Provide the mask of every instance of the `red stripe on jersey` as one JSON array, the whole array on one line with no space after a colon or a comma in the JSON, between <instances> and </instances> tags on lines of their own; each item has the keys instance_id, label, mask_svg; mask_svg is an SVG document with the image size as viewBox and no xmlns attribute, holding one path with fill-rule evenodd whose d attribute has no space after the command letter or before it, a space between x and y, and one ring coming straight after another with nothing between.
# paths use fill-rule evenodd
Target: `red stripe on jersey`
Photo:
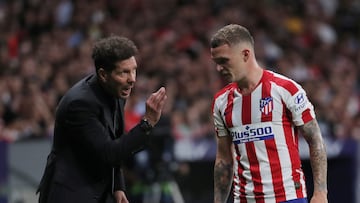
<instances>
[{"instance_id":1,"label":"red stripe on jersey","mask_svg":"<svg viewBox=\"0 0 360 203\"><path fill-rule=\"evenodd\" d=\"M247 201L245 191L246 180L243 176L242 174L244 170L243 166L240 161L240 152L238 146L239 145L235 145L236 154L239 155L236 158L236 160L238 164L238 170L239 178L240 186L239 184L240 190L239 188L240 196L240 202L242 203L246 203Z\"/></svg>"},{"instance_id":2,"label":"red stripe on jersey","mask_svg":"<svg viewBox=\"0 0 360 203\"><path fill-rule=\"evenodd\" d=\"M260 171L259 163L257 159L254 143L252 142L247 142L246 145L246 149L249 161L250 166L250 170L254 187L253 193L254 193L256 201L256 203L264 203L264 197L262 181Z\"/></svg>"},{"instance_id":3,"label":"red stripe on jersey","mask_svg":"<svg viewBox=\"0 0 360 203\"><path fill-rule=\"evenodd\" d=\"M312 120L313 118L310 112L310 109L306 109L302 114L302 119L304 123L306 123Z\"/></svg>"},{"instance_id":4,"label":"red stripe on jersey","mask_svg":"<svg viewBox=\"0 0 360 203\"><path fill-rule=\"evenodd\" d=\"M236 83L231 83L229 84L217 92L214 97L214 101L220 96L222 95L234 87L235 87L236 89L237 85Z\"/></svg>"},{"instance_id":5,"label":"red stripe on jersey","mask_svg":"<svg viewBox=\"0 0 360 203\"><path fill-rule=\"evenodd\" d=\"M278 85L284 88L288 91L289 91L291 95L293 95L299 91L298 87L290 80L284 79L285 78L276 77L276 76L272 74L273 76L273 80L271 81L273 81Z\"/></svg>"},{"instance_id":6,"label":"red stripe on jersey","mask_svg":"<svg viewBox=\"0 0 360 203\"><path fill-rule=\"evenodd\" d=\"M230 89L230 91L228 95L227 104L226 108L224 112L225 120L227 127L229 128L233 127L232 116L233 109L234 95L234 89Z\"/></svg>"},{"instance_id":7,"label":"red stripe on jersey","mask_svg":"<svg viewBox=\"0 0 360 203\"><path fill-rule=\"evenodd\" d=\"M270 140L265 140L265 142L268 158L269 156L269 161L271 172L273 183L274 192L276 200L276 202L281 202L286 200L285 194L285 190L283 185L283 181L281 168L279 155L278 155L276 146L275 139L268 139ZM266 98L271 97L271 84L268 82L264 82L262 88L262 98ZM262 114L261 118L261 122L272 121L272 113L271 111L268 115Z\"/></svg>"},{"instance_id":8,"label":"red stripe on jersey","mask_svg":"<svg viewBox=\"0 0 360 203\"><path fill-rule=\"evenodd\" d=\"M215 94L212 105L212 111L214 111L214 106L217 98L222 95L228 91L231 91L231 88L232 90L234 85L237 86L235 83L232 83L226 86Z\"/></svg>"},{"instance_id":9,"label":"red stripe on jersey","mask_svg":"<svg viewBox=\"0 0 360 203\"><path fill-rule=\"evenodd\" d=\"M242 109L242 125L246 125L251 123L251 95L243 95L242 98L243 98Z\"/></svg>"},{"instance_id":10,"label":"red stripe on jersey","mask_svg":"<svg viewBox=\"0 0 360 203\"><path fill-rule=\"evenodd\" d=\"M270 97L271 97L271 85L268 79L268 77L270 77L271 76L269 72L265 71L262 73L264 74L262 78L263 81L260 82L264 83L262 85L262 99L264 99ZM262 113L261 116L261 121L263 122L272 121L272 107L273 109L272 105L269 105L269 111L266 113Z\"/></svg>"},{"instance_id":11,"label":"red stripe on jersey","mask_svg":"<svg viewBox=\"0 0 360 203\"><path fill-rule=\"evenodd\" d=\"M284 102L283 105L284 107L283 112L283 128L285 136L286 144L287 144L292 165L292 174L294 183L300 183L300 174L296 170L300 170L301 164L298 151L298 143L296 127L294 130L294 135L292 131L291 117L287 116L291 114L286 108ZM296 190L297 198L303 198L303 190L301 186L300 188Z\"/></svg>"},{"instance_id":12,"label":"red stripe on jersey","mask_svg":"<svg viewBox=\"0 0 360 203\"><path fill-rule=\"evenodd\" d=\"M250 170L254 187L253 193L254 193L256 199L256 203L262 203L264 202L264 198L263 187L261 177L259 164L256 153L255 147L253 142L248 142L246 143L245 143L247 154L250 166ZM242 114L242 123L243 125L250 124L251 122L251 95L245 95L244 97L243 95Z\"/></svg>"}]
</instances>

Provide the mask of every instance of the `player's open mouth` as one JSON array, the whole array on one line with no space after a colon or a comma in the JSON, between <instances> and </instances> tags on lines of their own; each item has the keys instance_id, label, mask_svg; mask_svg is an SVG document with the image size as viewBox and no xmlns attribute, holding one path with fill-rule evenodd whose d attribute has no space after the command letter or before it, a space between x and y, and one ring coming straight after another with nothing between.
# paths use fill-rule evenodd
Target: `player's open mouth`
<instances>
[{"instance_id":1,"label":"player's open mouth","mask_svg":"<svg viewBox=\"0 0 360 203\"><path fill-rule=\"evenodd\" d=\"M128 88L126 88L122 89L122 94L125 95L129 95L131 93L131 89L133 88L130 87Z\"/></svg>"}]
</instances>

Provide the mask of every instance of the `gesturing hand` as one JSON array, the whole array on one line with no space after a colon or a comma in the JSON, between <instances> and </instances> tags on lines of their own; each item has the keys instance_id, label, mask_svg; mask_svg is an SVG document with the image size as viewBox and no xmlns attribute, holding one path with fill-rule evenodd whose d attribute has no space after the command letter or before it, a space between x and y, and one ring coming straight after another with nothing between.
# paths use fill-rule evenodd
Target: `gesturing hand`
<instances>
[{"instance_id":1,"label":"gesturing hand","mask_svg":"<svg viewBox=\"0 0 360 203\"><path fill-rule=\"evenodd\" d=\"M152 93L149 97L146 102L146 111L144 116L153 127L159 120L163 109L165 104L165 100L167 99L166 91L164 87L162 87L156 92Z\"/></svg>"}]
</instances>

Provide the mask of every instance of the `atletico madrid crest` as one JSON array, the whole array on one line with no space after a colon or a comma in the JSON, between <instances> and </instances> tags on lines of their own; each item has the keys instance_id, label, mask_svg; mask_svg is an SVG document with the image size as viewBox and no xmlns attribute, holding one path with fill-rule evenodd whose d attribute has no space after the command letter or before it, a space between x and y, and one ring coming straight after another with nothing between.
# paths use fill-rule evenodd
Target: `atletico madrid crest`
<instances>
[{"instance_id":1,"label":"atletico madrid crest","mask_svg":"<svg viewBox=\"0 0 360 203\"><path fill-rule=\"evenodd\" d=\"M273 107L273 98L271 97L268 97L260 99L260 111L266 115L268 115L271 111L272 113Z\"/></svg>"}]
</instances>

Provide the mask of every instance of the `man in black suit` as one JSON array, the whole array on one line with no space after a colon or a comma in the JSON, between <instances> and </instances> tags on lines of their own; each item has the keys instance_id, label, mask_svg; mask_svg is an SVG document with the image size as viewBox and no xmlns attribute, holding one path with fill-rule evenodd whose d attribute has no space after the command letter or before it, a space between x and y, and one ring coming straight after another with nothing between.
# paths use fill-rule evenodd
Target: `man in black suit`
<instances>
[{"instance_id":1,"label":"man in black suit","mask_svg":"<svg viewBox=\"0 0 360 203\"><path fill-rule=\"evenodd\" d=\"M126 134L124 132L124 122L123 111L126 98L128 98L136 80L137 63L135 57L138 49L133 42L125 37L113 36L98 41L94 46L92 56L95 65L96 73L86 77L73 86L61 99L56 112L53 147L49 155L44 174L38 189L40 203L129 203L125 194L124 178L121 169L121 162L130 156L144 148L150 138L151 130L159 120L166 98L165 88L161 87L158 91L149 96L146 102L146 111L141 122Z\"/></svg>"}]
</instances>

